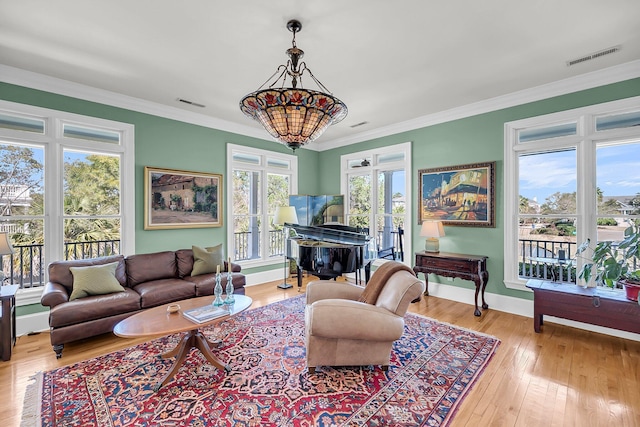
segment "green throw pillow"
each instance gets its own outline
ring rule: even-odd
[[[69,300],[73,300],[93,295],[100,295],[118,292],[124,292],[124,288],[120,284],[114,275],[119,262],[114,262],[106,264],[82,267],[71,267],[69,268],[73,276],[73,289]]]
[[[194,261],[194,263],[191,276],[195,276],[210,273],[216,273],[217,269],[217,266],[220,266],[220,270],[224,271],[224,261],[222,248],[222,244],[212,247],[203,248],[196,246],[192,246]]]

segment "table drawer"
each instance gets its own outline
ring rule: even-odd
[[[446,270],[472,271],[477,264],[477,262],[472,262],[463,260],[447,259],[441,259],[420,257],[420,258],[416,260],[416,265],[421,267]]]

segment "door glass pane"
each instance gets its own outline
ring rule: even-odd
[[[4,284],[18,284],[23,288],[28,288],[36,286],[43,286],[44,269],[47,263],[44,256],[44,149],[7,143],[0,143],[0,231],[8,233],[8,237],[14,249],[14,254],[3,256],[0,266],[6,277]]]
[[[83,259],[120,254],[120,230],[121,222],[119,218],[102,218],[98,219],[82,218],[69,218],[64,220],[64,249],[65,259]]]
[[[600,146],[596,149],[596,172],[598,217],[597,221],[598,241],[611,241],[618,242],[622,240],[624,231],[630,224],[632,220],[629,215],[640,215],[640,141],[627,144]]]
[[[267,189],[268,205],[268,213],[273,216],[277,207],[282,206],[288,206],[290,201],[288,201],[290,190],[289,177],[288,175],[268,174],[267,179],[268,191]]]
[[[256,171],[234,170],[233,175],[233,192],[232,194],[234,210],[233,227],[234,227],[233,260],[241,260],[256,259],[260,257],[260,219],[259,215],[261,210],[260,172]]]
[[[541,153],[519,156],[519,173],[520,213],[565,214],[576,214],[577,167],[575,149],[562,151]],[[535,211],[530,212],[531,208]]]
[[[0,257],[0,267],[6,276],[3,284],[16,284],[23,288],[40,287],[45,285],[44,275],[47,263],[44,257],[44,219],[31,219],[27,220],[21,219],[1,218],[0,223],[0,231],[7,232],[14,250],[13,254],[5,255]]]
[[[403,220],[401,217],[394,221],[394,215],[399,214],[404,214],[405,208],[405,175],[404,170],[391,170],[378,172],[378,204],[376,224],[377,228],[375,237],[380,248],[386,248],[394,246],[395,236],[399,226],[398,222]]]
[[[44,149],[17,145],[0,143],[0,207],[2,216],[21,215],[42,215],[44,211],[43,197],[44,193]]]
[[[64,150],[64,211],[66,215],[118,215],[120,211],[120,158],[115,156]]]
[[[260,173],[258,172],[235,170],[233,177],[233,198],[234,214],[258,214],[260,211],[260,202],[261,197],[259,189],[260,187]]]
[[[349,187],[348,213],[349,217],[349,225],[352,226],[368,227],[369,219],[363,219],[371,213],[371,175],[350,175],[348,179]]]

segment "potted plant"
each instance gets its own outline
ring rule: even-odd
[[[640,226],[635,222],[624,231],[624,238],[617,246],[609,241],[598,242],[595,248],[591,248],[589,239],[578,247],[576,254],[580,254],[590,249],[592,250],[591,262],[585,263],[580,270],[579,277],[584,279],[588,284],[593,276],[596,282],[601,283],[609,287],[613,288],[619,285],[624,288],[628,299],[638,302],[638,294],[640,290]]]

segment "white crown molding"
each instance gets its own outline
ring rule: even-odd
[[[640,77],[640,59],[631,62],[543,85],[459,107],[424,116],[350,136],[327,141],[322,143],[322,151],[383,137],[477,115],[575,92]]]
[[[640,59],[616,66],[520,91],[413,119],[350,136],[307,145],[303,148],[315,151],[323,151],[369,140],[383,137],[510,107],[635,78],[640,77]],[[0,81],[30,88],[72,97],[202,126],[268,141],[275,141],[266,136],[263,130],[230,122],[205,115],[128,96],[0,64]]]
[[[260,129],[242,125],[202,114],[148,101],[118,93],[100,89],[93,87],[0,64],[0,81],[21,86],[76,98],[162,117],[247,136],[270,141],[275,141],[265,136],[265,132]]]

